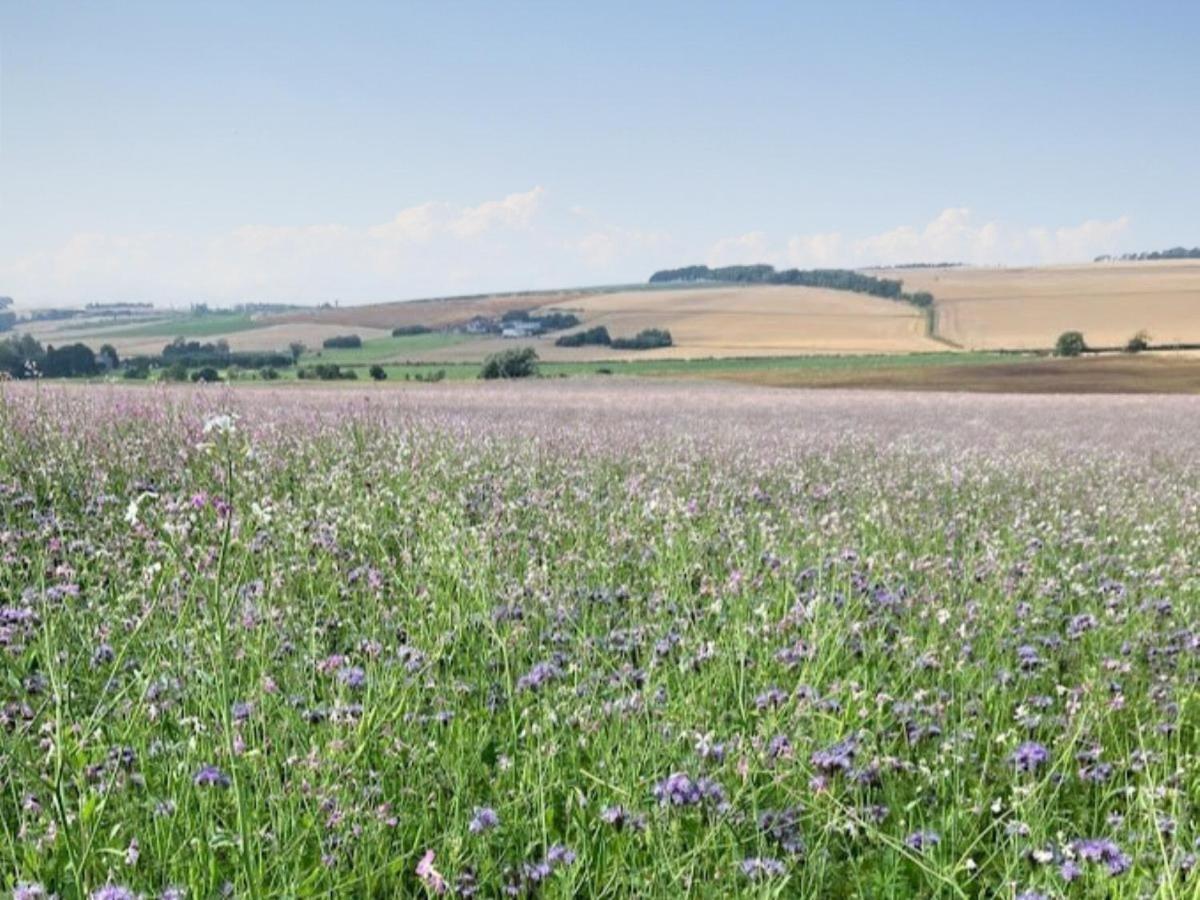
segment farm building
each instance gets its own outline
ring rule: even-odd
[[[520,338],[533,336],[542,333],[543,329],[541,323],[535,320],[518,320],[505,323],[501,335],[506,338]]]

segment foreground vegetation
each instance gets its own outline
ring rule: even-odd
[[[0,385],[0,660],[1,886],[32,897],[395,895],[1024,897],[1191,896],[1195,883],[1198,703],[1196,402],[1191,400],[986,399],[783,393],[645,383],[536,383],[369,393]]]

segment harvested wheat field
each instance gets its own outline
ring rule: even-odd
[[[972,349],[1040,349],[1052,347],[1057,336],[1067,330],[1081,330],[1091,346],[1119,346],[1140,330],[1148,331],[1154,343],[1200,341],[1200,261],[1103,263],[1022,269],[908,269],[900,275],[907,291],[931,291],[936,301],[938,335]]]
[[[318,349],[326,338],[349,333],[357,334],[365,340],[388,335],[388,331],[365,327],[351,327],[334,323],[302,322],[288,322],[194,338],[206,342],[225,340],[233,351],[287,351],[290,343],[298,341],[313,349]],[[172,337],[161,335],[129,335],[109,334],[102,331],[72,338],[96,346],[108,342],[123,356],[154,355],[162,352],[164,346],[172,341]]]
[[[542,307],[573,311],[583,319],[582,329],[604,325],[613,337],[629,337],[646,328],[665,328],[671,332],[675,346],[658,350],[619,351],[603,346],[560,348],[553,344],[560,333],[519,341],[494,338],[431,351],[428,358],[438,361],[468,360],[517,345],[533,345],[543,360],[568,361],[798,355],[828,353],[899,353],[944,350],[945,346],[926,337],[924,314],[907,305],[855,293],[797,287],[741,286],[728,288],[629,291],[586,295]]]
[[[583,291],[565,290],[481,295],[477,296],[427,299],[296,311],[268,318],[273,323],[309,323],[360,328],[366,327],[389,331],[400,326],[423,325],[432,328],[442,328],[464,324],[475,316],[498,317],[509,311],[559,305],[571,302],[587,294]]]

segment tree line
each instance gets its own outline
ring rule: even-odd
[[[852,270],[840,269],[818,269],[810,270],[790,269],[779,271],[767,264],[757,264],[711,268],[705,265],[696,265],[657,271],[648,280],[652,284],[705,281],[733,283],[791,285],[849,291],[905,302],[924,308],[933,305],[933,296],[928,292],[905,293],[901,280],[876,277]]]
[[[84,377],[97,375],[104,371],[115,369],[121,364],[116,350],[106,343],[97,354],[85,344],[76,343],[55,347],[51,345],[45,347],[28,333],[20,336],[11,336],[0,342],[0,371],[15,379],[42,377]]]
[[[644,329],[632,338],[612,338],[605,326],[596,326],[588,329],[558,338],[555,343],[559,347],[606,346],[616,349],[641,350],[673,346],[673,340],[669,330],[653,328]]]
[[[1200,247],[1188,248],[1180,246],[1165,250],[1123,254],[1118,256],[1104,255],[1095,257],[1094,262],[1104,262],[1117,260],[1122,261],[1144,261],[1190,259],[1200,259]]]
[[[103,344],[98,352],[79,342],[56,347],[52,345],[44,346],[30,334],[10,336],[0,342],[0,371],[15,379],[35,378],[90,377],[122,369],[126,378],[137,379],[148,378],[152,370],[161,369],[169,380],[184,380],[191,369],[212,370],[235,367],[265,371],[293,365],[293,357],[287,354],[261,351],[247,352],[232,351],[225,340],[205,343],[178,338],[165,346],[161,354],[135,356],[122,360],[112,344]]]

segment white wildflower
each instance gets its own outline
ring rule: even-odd
[[[207,435],[215,431],[219,434],[232,434],[235,430],[236,416],[232,414],[221,414],[206,419],[203,428],[203,433]]]

